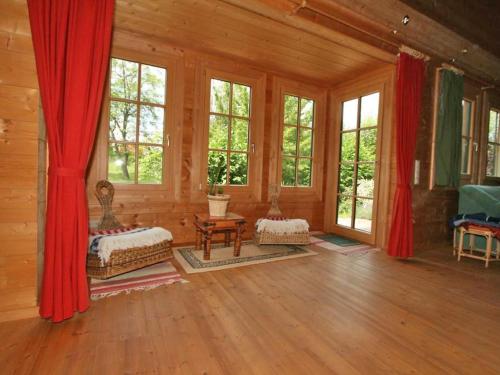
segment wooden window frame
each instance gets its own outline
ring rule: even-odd
[[[487,171],[486,173],[488,162],[487,164],[487,159],[488,145],[492,144],[500,147],[500,108],[493,105],[488,107],[488,115],[487,120],[485,123],[485,131],[486,135],[485,140],[485,155],[486,155],[484,172],[486,180],[495,181],[500,181],[500,175],[490,176],[492,175],[487,175]],[[489,124],[491,112],[495,112],[498,120],[498,129],[497,142],[491,142],[488,137],[489,131]]]
[[[326,128],[326,109],[327,91],[325,88],[295,81],[279,77],[274,77],[273,82],[273,101],[272,130],[270,140],[270,148],[269,181],[270,185],[278,186],[281,190],[280,195],[281,198],[290,202],[305,202],[323,201],[324,156],[324,147]],[[290,95],[302,98],[312,99],[315,103],[315,109],[313,125],[313,132],[312,173],[311,186],[281,186],[282,176],[281,172],[282,164],[282,154],[281,150],[283,134],[284,99],[285,95]]]
[[[195,105],[199,110],[194,118],[195,134],[192,151],[192,170],[196,171],[192,176],[191,201],[196,202],[206,202],[208,169],[208,141],[210,106],[210,84],[212,79],[217,79],[233,83],[239,83],[251,87],[251,118],[249,128],[248,172],[246,185],[223,185],[224,193],[231,195],[231,202],[246,202],[250,201],[257,202],[261,200],[262,186],[263,150],[265,107],[265,94],[266,74],[255,70],[231,65],[224,66],[204,60],[198,68],[196,80]]]
[[[110,57],[110,65],[112,58],[120,59],[163,68],[167,69],[167,81],[165,107],[163,148],[164,146],[162,184],[147,184],[131,183],[127,184],[113,183],[115,189],[118,193],[122,191],[127,192],[154,191],[165,193],[165,201],[176,201],[180,200],[181,183],[180,179],[175,177],[181,174],[182,138],[183,87],[183,69],[182,59],[176,56],[161,56],[120,48],[113,48]],[[111,100],[110,89],[111,70],[109,70],[106,81],[101,114],[97,136],[96,146],[91,162],[93,175],[98,179],[107,179],[108,173],[109,114]]]
[[[469,146],[468,165],[467,167],[468,173],[462,173],[462,164],[460,167],[461,179],[465,179],[470,180],[473,174],[474,154],[474,148],[477,144],[475,141],[475,128],[476,120],[475,122],[476,108],[476,100],[464,95],[463,101],[471,103],[470,126],[469,133],[466,137],[461,133],[461,140],[465,139],[469,140]],[[462,126],[463,128],[463,121]]]

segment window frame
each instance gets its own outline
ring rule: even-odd
[[[196,202],[202,202],[206,201],[208,182],[208,144],[210,105],[210,84],[212,79],[216,79],[250,86],[251,92],[249,136],[247,185],[223,185],[224,193],[231,195],[231,202],[250,201],[256,202],[261,200],[262,182],[264,125],[265,115],[265,89],[266,77],[265,73],[239,66],[227,65],[221,65],[213,62],[203,61],[197,70],[195,94],[195,107],[200,109],[194,115],[194,134],[192,148],[192,171],[198,171],[192,174],[191,185],[191,201]]]
[[[326,129],[326,111],[327,89],[323,87],[313,85],[278,77],[274,77],[273,82],[273,98],[272,102],[273,108],[272,133],[270,139],[270,155],[269,178],[270,185],[278,186],[280,190],[280,197],[290,202],[307,201],[323,201],[324,157],[325,152],[324,148]],[[312,165],[311,171],[312,175],[311,182],[311,186],[282,186],[282,151],[284,123],[284,100],[286,94],[300,98],[312,99],[315,103],[315,107],[313,124]],[[300,129],[299,125],[296,129]]]
[[[115,97],[111,96],[111,80],[112,70],[110,67],[108,84],[106,89],[108,102],[107,111],[108,119],[107,123],[108,127],[107,146],[107,162],[106,179],[109,180],[109,149],[112,144],[132,145],[134,147],[135,155],[134,171],[135,177],[133,183],[126,183],[110,181],[115,185],[163,185],[165,182],[166,169],[165,156],[167,148],[170,146],[170,135],[167,131],[167,114],[170,110],[169,105],[170,98],[168,96],[169,73],[166,67],[145,63],[138,61],[110,56],[110,66],[113,59],[121,60],[138,64],[138,76],[137,85],[138,83],[137,99],[130,99]],[[119,103],[127,103],[136,105],[137,109],[135,125],[135,141],[112,141],[109,136],[109,114],[112,102]],[[141,74],[143,65],[151,66],[159,68],[165,69],[166,73],[165,88],[164,94],[166,99],[163,104],[147,102],[141,100],[141,85],[142,81]],[[162,147],[162,174],[160,183],[139,183],[139,150],[140,146],[145,146]],[[139,137],[140,133],[141,117],[141,107],[147,106],[164,109],[162,143],[141,142]]]
[[[500,180],[500,175],[496,175],[492,176],[487,174],[488,160],[488,146],[491,144],[495,145],[500,148],[500,106],[490,105],[487,111],[487,120],[485,123],[485,148],[484,146],[486,156],[485,161],[484,175],[486,180],[493,180],[497,181]],[[498,120],[497,125],[497,141],[492,143],[489,139],[489,124],[490,120],[491,112],[495,112]]]
[[[163,68],[167,69],[166,106],[166,114],[164,118],[163,159],[163,176],[161,184],[157,184],[113,183],[116,192],[130,192],[153,191],[165,193],[165,201],[173,202],[180,200],[181,190],[181,180],[174,177],[181,174],[182,139],[183,94],[183,62],[181,57],[173,55],[155,55],[118,47],[113,47],[108,61],[111,65],[111,59],[115,58]],[[108,179],[109,110],[111,102],[110,88],[111,70],[109,69],[107,75],[104,90],[100,121],[96,135],[96,145],[90,161],[91,173],[90,179]]]
[[[376,220],[376,195],[378,192],[378,186],[379,170],[381,153],[379,149],[381,143],[380,136],[382,132],[383,114],[383,91],[379,89],[362,91],[357,95],[347,95],[340,98],[339,103],[340,107],[339,110],[337,162],[335,166],[337,169],[337,185],[335,188],[335,200],[336,200],[333,224],[338,227],[368,235],[372,234],[374,228],[373,224]],[[361,127],[362,103],[362,98],[378,93],[379,97],[377,124],[375,126]],[[359,169],[359,164],[364,165],[373,165],[374,171],[374,188],[372,197],[364,196],[358,194],[357,188]],[[355,228],[356,216],[356,203],[358,199],[372,201],[372,220],[370,232]],[[361,135],[363,131],[373,130],[374,128],[377,132],[376,149],[375,159],[373,161],[363,160],[359,161]],[[352,194],[343,194],[339,192],[339,182],[342,163],[353,166],[353,186],[354,190]],[[342,148],[342,134],[353,133],[356,135],[355,144],[355,152],[354,161],[345,163],[341,160]],[[357,100],[357,110],[356,127],[352,129],[342,130],[344,110],[343,104],[353,100]],[[338,202],[340,197],[349,197],[351,200],[351,223],[349,227],[338,223]]]
[[[472,99],[468,96],[464,94],[463,102],[469,102],[471,106],[470,117],[470,124],[469,133],[466,137],[461,132],[461,142],[465,139],[469,139],[468,161],[468,165],[467,167],[468,173],[462,173],[462,161],[461,159],[460,171],[461,179],[469,180],[472,178],[474,162],[474,149],[477,144],[475,140],[475,133],[476,123],[475,119],[476,113],[476,100]],[[463,121],[462,123],[462,130],[463,128]]]

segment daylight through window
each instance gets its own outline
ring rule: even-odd
[[[315,104],[314,100],[292,95],[284,95],[283,121],[282,128],[283,129],[281,150],[282,152],[281,164],[282,172],[281,174],[282,178],[281,185],[285,187],[308,187],[312,186],[313,143]]]
[[[108,178],[111,182],[129,184],[161,184],[163,180],[164,138],[164,133],[166,110],[166,103],[167,71],[163,68],[120,59],[112,58],[111,63],[109,119]]]
[[[208,147],[208,183],[215,182],[219,185],[248,185],[249,153],[250,126],[251,120],[251,86],[217,79],[210,79],[210,101]]]
[[[488,139],[487,152],[487,162],[486,175],[490,177],[500,177],[500,111],[496,110],[490,110],[489,115]]]

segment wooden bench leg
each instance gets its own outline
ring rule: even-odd
[[[460,261],[462,252],[463,250],[464,234],[464,230],[465,229],[461,228],[459,230],[459,237],[458,254],[458,259],[456,260]]]
[[[485,268],[489,267],[488,266],[489,260],[491,256],[492,246],[492,237],[491,235],[487,235],[486,238],[486,245],[485,264]]]

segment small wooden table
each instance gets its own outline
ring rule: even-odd
[[[195,249],[200,249],[203,242],[204,260],[209,260],[210,258],[212,235],[215,233],[224,233],[224,243],[226,247],[230,245],[231,239],[231,233],[235,233],[234,250],[234,256],[240,256],[241,242],[241,236],[244,230],[245,219],[241,216],[233,213],[228,213],[223,217],[212,217],[205,213],[201,214],[195,214],[195,219],[194,223],[196,231],[196,242]]]

